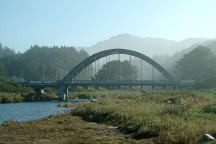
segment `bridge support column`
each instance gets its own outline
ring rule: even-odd
[[[63,86],[59,86],[58,88],[57,86],[57,95],[59,100],[63,101],[67,101],[67,100],[69,93],[68,88]]]

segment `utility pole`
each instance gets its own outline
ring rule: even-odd
[[[94,72],[95,70],[95,81],[96,79],[96,56],[95,59],[95,65],[94,70],[95,68]]]
[[[154,82],[155,78],[154,67],[154,66],[152,64],[152,79]]]
[[[107,62],[108,60],[106,55],[106,61],[105,65],[107,65],[107,67],[105,67],[106,69],[105,68],[106,73],[105,77],[106,81],[108,78],[108,63]]]
[[[43,82],[45,79],[45,67],[43,65],[43,69],[42,76]]]
[[[132,59],[131,61],[131,54],[129,58],[130,58],[130,80],[132,80],[132,67],[131,63]]]
[[[56,81],[58,79],[57,68],[56,70]]]
[[[141,58],[141,81],[142,79],[142,73],[143,69],[142,66],[143,68],[142,60]]]
[[[110,70],[110,56],[109,54],[108,61],[109,61],[108,64],[108,79],[110,80],[111,79]]]
[[[120,58],[120,54],[118,54],[118,59],[119,71],[119,81],[121,78],[121,67]]]
[[[98,72],[97,70],[98,76],[98,81],[100,77],[99,76],[99,58],[98,61]]]

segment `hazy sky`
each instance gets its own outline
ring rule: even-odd
[[[143,37],[159,37],[174,40],[181,40],[190,37],[201,37],[212,38],[216,37],[216,0],[0,0],[0,42],[3,44],[15,49],[17,51],[23,51],[34,44],[45,45],[61,45],[84,46],[90,46],[101,40],[109,38],[110,36],[122,33],[127,33]]]

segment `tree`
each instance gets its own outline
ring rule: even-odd
[[[5,69],[0,60],[0,80],[1,80],[5,79],[6,75]]]
[[[7,69],[4,62],[5,62],[5,58],[6,60],[9,56],[10,57],[16,53],[11,49],[7,47],[3,47],[1,43],[0,44],[0,80],[2,80],[6,78],[7,74]]]
[[[203,46],[199,46],[187,54],[185,54],[183,58],[178,62],[177,66],[176,66],[179,73],[180,79],[191,79],[196,80],[196,86],[200,88],[208,88],[212,87],[216,84],[215,79],[216,81],[216,58],[213,52],[208,48]]]
[[[136,67],[131,65],[128,61],[124,60],[126,61],[121,62],[117,60],[116,60],[109,62],[103,65],[103,66],[96,74],[94,79],[98,80],[125,80],[136,79],[137,77],[137,72]]]
[[[10,76],[14,76],[23,78],[26,80],[52,80],[61,79],[77,64],[82,60],[87,57],[88,57],[88,55],[84,50],[80,52],[79,52],[75,49],[72,47],[60,46],[62,47],[55,46],[51,47],[34,45],[28,50],[17,58],[13,58],[5,59],[7,65],[6,65],[9,72],[8,72]],[[12,63],[12,59],[15,59]]]

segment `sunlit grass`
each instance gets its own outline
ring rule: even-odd
[[[123,131],[128,132],[136,132],[142,127],[147,127],[147,128],[157,132],[159,136],[155,137],[158,141],[165,139],[167,143],[197,143],[201,135],[205,133],[209,133],[214,136],[216,136],[216,113],[206,113],[204,109],[207,109],[209,104],[212,104],[209,109],[215,109],[214,105],[212,105],[216,103],[216,96],[214,90],[210,90],[208,91],[187,91],[165,92],[151,92],[147,93],[137,92],[132,93],[132,92],[127,93],[112,91],[114,92],[110,92],[106,91],[105,94],[100,92],[102,96],[97,95],[98,101],[95,103],[85,104],[80,106],[73,114],[82,116],[86,120],[115,125],[120,127]],[[166,99],[176,99],[176,103],[166,103]]]

